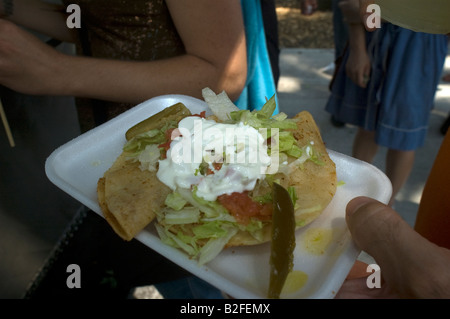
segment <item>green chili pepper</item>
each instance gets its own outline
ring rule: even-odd
[[[295,236],[295,219],[293,202],[287,190],[277,183],[273,183],[273,204],[274,206],[272,218],[272,237],[270,263],[270,279],[268,295],[269,298],[278,299],[288,275],[292,271],[293,265],[293,253],[296,245]]]
[[[183,103],[177,103],[169,107],[138,123],[129,129],[126,133],[126,139],[131,140],[135,136],[149,131],[153,129],[158,129],[164,125],[167,122],[175,120],[177,122],[186,117],[191,115],[190,111]]]

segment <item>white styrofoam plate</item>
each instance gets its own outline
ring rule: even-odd
[[[387,203],[391,194],[391,185],[387,177],[379,170],[371,165],[339,153],[329,150],[329,154],[336,165],[338,178],[342,183],[332,201],[320,217],[304,228],[297,230],[293,274],[300,275],[289,278],[290,289],[282,293],[281,298],[333,298],[339,289],[360,252],[354,245],[345,222],[345,208],[349,200],[357,196],[368,196]],[[97,181],[112,164],[120,153],[125,142],[125,133],[133,125],[175,103],[182,102],[194,113],[209,110],[205,102],[191,97],[180,95],[167,95],[148,100],[102,125],[72,140],[55,150],[47,159],[45,168],[48,178],[58,187],[101,216],[103,216],[97,201]],[[254,246],[230,248],[225,250],[211,262],[200,268],[197,262],[188,258],[183,252],[162,243],[152,223],[147,228],[137,235],[136,239],[185,269],[215,286],[235,298],[267,298],[270,268],[269,264],[270,250],[270,243]],[[312,241],[313,249],[304,244]],[[315,251],[322,246],[321,253]]]

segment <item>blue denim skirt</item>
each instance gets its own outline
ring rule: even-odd
[[[367,34],[367,48],[372,64],[370,79],[366,89],[362,88],[353,83],[351,79],[346,76],[345,68],[348,58],[348,51],[344,56],[331,87],[331,94],[325,107],[327,111],[343,122],[355,125],[369,131],[375,131],[376,143],[387,148],[408,151],[421,147],[424,143],[428,127],[429,117],[434,104],[434,99],[447,53],[447,36],[415,32],[385,22],[381,28]]]

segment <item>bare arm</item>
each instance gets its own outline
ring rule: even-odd
[[[354,83],[361,87],[366,88],[369,80],[371,72],[371,65],[370,58],[367,52],[366,45],[366,37],[365,30],[362,24],[353,24],[349,26],[349,59],[346,65],[346,69],[347,75]]]
[[[239,0],[198,0],[194,1],[184,0],[167,0],[169,9],[186,49],[186,54],[178,57],[148,62],[131,62],[70,56],[59,53],[40,43],[30,35],[10,25],[0,24],[0,83],[24,93],[81,96],[120,102],[137,103],[160,94],[177,93],[201,97],[201,89],[207,86],[218,92],[225,90],[233,100],[240,95],[246,80],[246,47],[242,13]],[[9,42],[15,42],[9,50],[2,50],[2,35],[7,37]],[[8,32],[3,32],[2,27],[11,28],[15,35],[6,36]]]
[[[64,6],[45,2],[38,0],[9,0],[9,15],[5,18],[17,24],[30,29],[60,40],[68,42],[73,42],[76,35],[76,31],[72,29],[67,28],[66,23],[66,9]],[[3,1],[0,7],[0,16],[5,16],[5,5],[7,1]]]
[[[342,0],[339,5],[349,26],[349,59],[346,65],[347,76],[356,84],[361,87],[365,88],[369,79],[371,71],[371,66],[370,59],[367,52],[366,45],[366,31],[359,15],[360,9],[358,0]]]

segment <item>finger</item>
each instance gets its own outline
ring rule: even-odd
[[[359,70],[357,70],[353,69],[351,64],[349,63],[347,63],[345,69],[346,67],[346,74],[349,79],[355,84],[358,86],[362,86],[362,78],[361,78]]]
[[[348,72],[348,77],[358,86],[364,88],[366,88],[370,78],[364,71],[358,70],[358,71],[351,73],[353,72]]]
[[[370,79],[370,77],[365,73],[363,73],[358,75],[358,82],[357,82],[360,87],[365,88],[366,88],[368,83]]]
[[[358,197],[348,202],[346,213],[346,221],[355,244],[361,249],[373,257],[381,269],[383,277],[389,282],[393,281],[394,285],[401,285],[406,279],[402,279],[401,268],[403,267],[402,262],[399,258],[401,248],[404,244],[408,244],[406,239],[403,240],[402,229],[409,226],[407,224],[403,224],[400,216],[389,207],[373,199],[365,197]]]
[[[369,59],[369,63],[365,65],[365,67],[363,69],[363,81],[366,87],[369,82],[371,77],[371,70],[370,57]]]
[[[447,269],[450,259],[450,255],[448,251],[443,252],[441,248],[429,242],[417,233],[391,208],[373,199],[359,196],[348,203],[346,213],[346,220],[353,239],[358,247],[373,257],[381,269],[381,273],[391,287],[395,287],[402,296],[411,297],[411,296],[420,297],[433,296],[440,290],[435,287],[442,285],[448,287],[450,283],[450,274],[440,269]]]
[[[401,220],[401,217],[397,215],[397,213],[387,206],[373,199],[365,197],[358,197],[348,202],[346,213],[346,218],[347,224],[355,242],[359,247],[375,257],[378,248],[383,248],[392,238],[392,230],[397,227]]]

